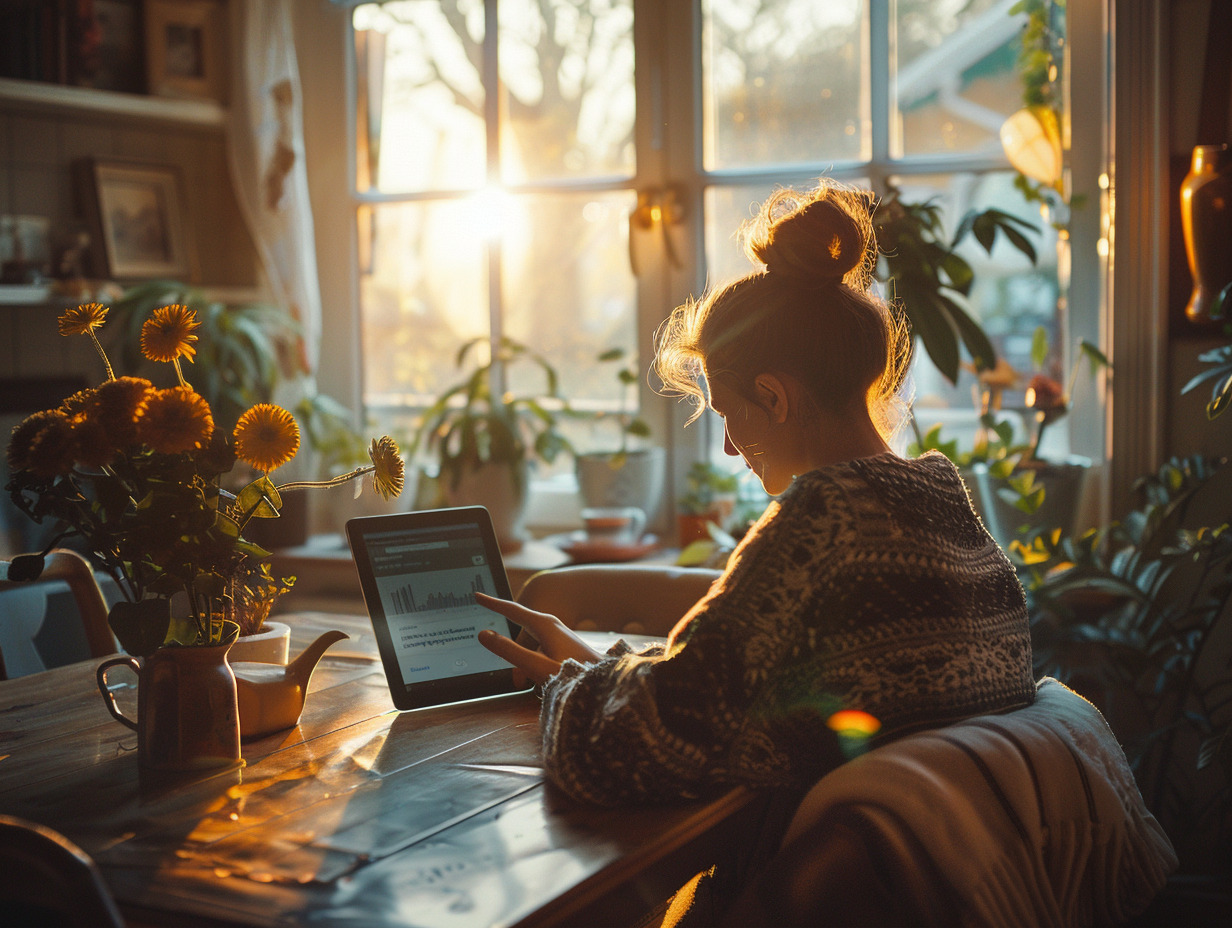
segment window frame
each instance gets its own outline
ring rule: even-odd
[[[893,87],[888,65],[893,48],[890,0],[869,0],[867,14],[870,90],[869,160],[712,170],[703,168],[701,0],[633,0],[636,112],[634,142],[638,156],[632,178],[600,178],[552,183],[552,189],[614,189],[613,180],[638,192],[672,190],[683,209],[674,233],[676,266],[661,256],[644,267],[637,281],[637,339],[643,368],[647,368],[654,334],[673,307],[702,292],[707,284],[702,206],[707,188],[748,184],[789,184],[824,172],[839,179],[866,178],[875,191],[883,194],[887,178],[927,174],[982,173],[1011,169],[1002,152],[892,156],[890,124]],[[1083,89],[1075,98],[1073,190],[1088,191],[1104,174],[1108,141],[1104,127],[1109,107],[1108,54],[1102,32],[1091,32],[1091,22],[1105,17],[1108,0],[1069,0],[1070,56],[1074,63],[1072,84]],[[1081,336],[1103,345],[1107,331],[1108,265],[1097,253],[1096,243],[1107,236],[1093,203],[1085,217],[1076,215],[1071,234],[1073,264],[1067,342]],[[667,449],[669,468],[665,499],[677,499],[690,464],[706,456],[711,441],[707,419],[681,430],[690,410],[673,399],[658,396],[644,380],[639,398],[654,441]],[[353,223],[364,205],[442,198],[443,194],[384,194],[357,190],[354,35],[348,8],[345,20],[348,204]],[[1068,418],[1072,449],[1099,462],[1106,457],[1105,399],[1101,390],[1098,402]],[[495,30],[495,3],[485,3],[485,73],[496,73]],[[362,324],[358,302],[358,268],[352,288],[356,330]],[[544,184],[507,185],[520,193],[546,188]],[[487,93],[484,106],[495,113],[500,97]],[[362,379],[363,361],[357,344],[355,368]],[[363,409],[363,384],[355,384],[355,395]],[[498,145],[489,137],[488,158],[494,158]],[[499,294],[490,304],[493,316],[499,315]],[[497,131],[494,119],[487,120],[489,136]],[[493,249],[488,260],[499,262],[499,249]],[[489,176],[496,177],[497,166],[489,162]]]

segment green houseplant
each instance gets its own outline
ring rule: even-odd
[[[479,363],[469,375],[440,394],[423,415],[410,450],[434,457],[438,466],[438,492],[444,505],[483,504],[490,510],[500,542],[508,550],[516,550],[522,543],[530,464],[537,459],[549,464],[572,448],[559,428],[560,417],[568,408],[559,396],[557,372],[543,357],[517,341],[503,336],[485,363]],[[546,383],[543,392],[527,396],[496,390],[493,368],[522,362],[539,367]],[[485,336],[468,341],[457,351],[456,366],[464,368],[470,355],[491,342]]]
[[[905,202],[900,191],[892,186],[873,212],[873,223],[881,258],[877,276],[890,287],[890,296],[932,362],[951,383],[957,382],[961,364],[961,349],[965,347],[977,372],[996,368],[996,351],[984,330],[969,312],[965,304],[974,280],[974,271],[957,250],[969,234],[990,254],[1000,233],[1034,263],[1037,254],[1026,234],[1035,230],[1031,224],[1000,210],[971,211],[964,216],[952,238],[947,236],[941,217],[941,208],[935,199],[919,203]]]
[[[665,454],[662,448],[647,443],[651,427],[634,409],[636,386],[639,380],[636,368],[626,361],[626,351],[616,346],[601,353],[596,359],[600,364],[617,363],[616,375],[622,402],[617,412],[593,414],[574,412],[570,415],[592,417],[600,427],[609,426],[608,433],[615,432],[617,444],[614,450],[575,453],[575,472],[583,505],[589,507],[614,507],[635,506],[653,520],[661,504],[665,475]]]
[[[1227,871],[1226,847],[1232,838],[1232,664],[1229,641],[1232,630],[1232,533],[1227,522],[1232,516],[1232,472],[1220,462],[1197,456],[1172,459],[1136,484],[1142,502],[1117,521],[1072,538],[1058,531],[1041,533],[1015,553],[1028,570],[1033,642],[1038,672],[1055,675],[1070,683],[1100,707],[1125,747],[1147,804],[1171,837],[1187,872]]]

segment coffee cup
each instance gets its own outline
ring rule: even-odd
[[[625,545],[639,542],[642,538],[646,520],[645,513],[638,507],[598,507],[583,509],[581,514],[587,538],[591,542]]]

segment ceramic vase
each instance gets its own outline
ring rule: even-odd
[[[96,678],[108,709],[115,718],[138,733],[138,766],[153,771],[198,771],[238,764],[241,758],[236,679],[226,658],[231,642],[217,646],[163,646],[142,661],[127,656],[110,659],[99,666]],[[108,672],[123,665],[138,675],[137,720],[129,719],[119,708],[107,684]]]
[[[527,538],[525,527],[529,470],[526,460],[513,464],[498,462],[486,462],[477,466],[463,465],[457,471],[443,472],[440,477],[440,491],[446,507],[481,505],[488,509],[500,548],[505,554],[521,550]]]
[[[1222,289],[1232,282],[1232,154],[1226,145],[1201,145],[1193,149],[1191,168],[1180,188],[1182,227],[1189,266],[1194,285],[1185,311],[1188,319],[1195,324],[1206,325],[1212,321],[1211,306]]]
[[[596,453],[580,454],[575,457],[575,472],[583,505],[590,508],[631,506],[641,509],[646,515],[648,521],[653,523],[661,505],[666,474],[666,454],[662,447],[632,450],[621,456],[614,453]]]

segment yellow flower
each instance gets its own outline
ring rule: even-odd
[[[75,392],[63,401],[60,408],[70,419],[80,415],[92,404],[95,393],[94,388],[87,388]]]
[[[171,304],[154,310],[150,318],[143,324],[141,334],[141,346],[143,354],[150,360],[161,362],[171,362],[183,356],[191,361],[195,353],[194,343],[199,339],[193,332],[200,324],[196,319],[195,312],[182,304]]]
[[[108,444],[119,451],[138,443],[137,416],[140,408],[148,393],[155,389],[149,380],[137,377],[124,376],[104,383],[96,389],[91,413],[106,430]]]
[[[11,472],[15,474],[29,468],[33,446],[36,439],[43,430],[53,419],[68,420],[61,410],[43,410],[29,416],[12,429],[10,440],[6,454],[7,463]]]
[[[171,454],[199,449],[205,446],[213,432],[214,424],[208,402],[189,387],[178,386],[170,388],[149,391],[138,409],[137,420],[138,433],[142,442],[156,452]]]
[[[59,332],[63,336],[90,334],[105,321],[108,312],[108,308],[99,303],[84,303],[64,311],[59,318]]]
[[[76,450],[72,423],[68,417],[61,413],[53,415],[45,421],[42,428],[34,435],[29,445],[28,468],[35,475],[42,478],[52,478],[66,474],[72,469]]]
[[[396,443],[390,436],[384,436],[378,440],[373,438],[369,451],[374,467],[372,475],[372,483],[374,490],[387,500],[399,496],[404,488],[404,464]]]
[[[289,462],[296,454],[300,441],[298,425],[288,411],[274,404],[258,404],[244,413],[238,421],[234,431],[236,456],[260,471],[267,473]]]
[[[77,462],[88,467],[99,468],[111,462],[117,454],[117,450],[111,440],[105,425],[92,413],[84,413],[72,418],[72,431],[74,443],[74,457]]]

